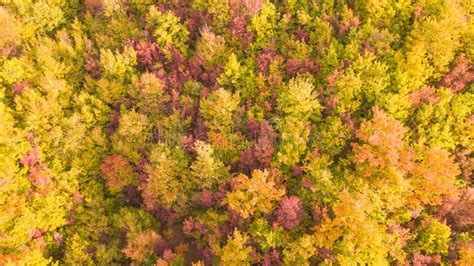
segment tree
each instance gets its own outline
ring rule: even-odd
[[[460,35],[465,24],[462,18],[463,14],[451,3],[447,2],[442,2],[429,6],[421,6],[421,8],[427,12],[416,22],[408,40],[408,48],[416,47],[425,52],[428,67],[434,69],[433,77],[439,77],[441,73],[446,72],[449,64],[454,58],[455,52],[458,48],[460,44]],[[447,30],[440,31],[441,26]]]
[[[28,159],[26,155],[31,146],[26,139],[26,134],[20,129],[15,126],[16,122],[9,108],[4,103],[0,102],[0,120],[4,126],[0,133],[0,162],[2,166],[0,173],[0,178],[3,184],[0,189],[0,209],[2,213],[2,218],[0,221],[0,230],[5,233],[5,237],[0,243],[0,249],[5,250],[1,254],[8,258],[11,253],[15,254],[18,246],[16,244],[17,240],[15,235],[11,230],[11,224],[24,212],[27,207],[27,202],[26,193],[31,190],[31,185],[27,178],[27,171],[18,162],[23,158]],[[2,258],[0,262],[3,262],[7,258]],[[28,164],[23,160],[23,165]]]
[[[129,160],[135,163],[140,159],[140,149],[144,148],[146,144],[151,130],[150,127],[148,118],[144,115],[137,112],[134,110],[124,112],[121,116],[119,126],[112,136],[111,138],[112,142],[113,150],[128,157]]]
[[[257,79],[254,72],[254,65],[253,61],[249,60],[243,61],[243,62],[239,60],[236,54],[232,53],[228,57],[226,62],[222,73],[217,80],[219,84],[225,88],[233,91],[240,94],[238,95],[242,97],[242,100],[250,100],[255,98],[256,96]]]
[[[446,264],[473,265],[474,192],[472,174],[474,163],[474,96],[473,91],[474,29],[472,0],[439,1],[381,0],[320,1],[312,0],[189,0],[0,0],[0,265],[217,265],[363,265]]]
[[[211,30],[208,26],[204,26],[200,31],[201,36],[197,43],[196,52],[199,57],[203,58],[209,67],[214,66],[220,62],[224,56],[226,48],[225,39],[221,36],[217,35],[213,32]]]
[[[413,188],[410,178],[412,173],[417,166],[416,161],[416,152],[406,144],[404,139],[407,129],[398,121],[392,118],[380,109],[373,108],[374,117],[370,120],[364,121],[356,132],[356,135],[359,141],[352,144],[353,152],[351,159],[355,166],[356,174],[356,178],[360,178],[376,191],[388,211],[401,210],[405,208]]]
[[[280,148],[276,155],[276,159],[277,163],[287,166],[292,166],[298,162],[306,151],[310,130],[308,120],[311,118],[319,117],[320,106],[317,100],[317,94],[315,93],[312,79],[305,76],[299,76],[289,81],[287,86],[279,94],[277,100],[277,108],[282,114],[282,118],[279,122],[278,128],[280,132]]]
[[[155,6],[151,5],[148,12],[147,17],[146,15],[147,27],[153,31],[153,36],[155,36],[157,44],[165,51],[169,53],[169,45],[173,46],[179,49],[182,54],[187,54],[187,50],[188,48],[186,43],[188,38],[189,33],[185,25],[181,24],[180,19],[174,15],[172,11],[162,12],[158,10]]]
[[[277,103],[278,109],[284,117],[291,117],[297,119],[306,120],[320,111],[320,106],[317,99],[317,95],[314,88],[313,84],[313,80],[307,77],[303,76],[299,76],[295,78],[290,80],[286,88],[282,89],[278,97]]]
[[[258,244],[261,250],[268,250],[272,248],[276,248],[285,246],[288,240],[288,236],[283,228],[279,226],[270,225],[264,218],[257,218],[251,223],[249,227],[249,231],[250,235],[254,241]]]
[[[337,177],[334,176],[331,169],[331,163],[329,157],[314,152],[308,155],[302,168],[304,173],[301,181],[302,187],[298,190],[302,198],[306,198],[316,205],[320,205],[334,202],[337,198],[337,195],[341,189],[337,181]]]
[[[449,88],[454,92],[461,92],[465,89],[466,85],[474,80],[474,66],[472,62],[463,54],[462,54],[454,60],[453,66],[450,72],[445,75],[441,81],[442,85]]]
[[[458,144],[466,147],[471,147],[471,142],[467,141],[466,137],[470,139],[470,135],[472,125],[469,121],[469,110],[472,109],[472,100],[474,97],[472,93],[465,93],[454,95],[452,91],[445,88],[439,88],[432,96],[432,100],[424,98],[425,103],[419,106],[412,116],[412,122],[410,125],[413,129],[413,141],[418,149],[422,149],[423,146],[429,146],[436,147],[448,150],[453,150]]]
[[[456,4],[449,2],[438,2],[433,4],[423,3],[415,7],[415,19],[413,27],[408,33],[403,33],[407,35],[404,54],[400,53],[397,56],[397,68],[395,73],[396,87],[401,91],[410,93],[421,87],[431,78],[439,78],[443,73],[447,71],[447,67],[454,58],[456,52],[459,48],[460,44],[460,37],[466,22],[462,19],[463,13],[456,6]],[[441,31],[441,28],[446,30]]]
[[[160,240],[160,236],[153,230],[148,230],[150,231],[145,231],[140,233],[136,238],[128,240],[127,245],[123,250],[123,251],[127,257],[139,263],[143,263],[143,262],[148,256],[153,255],[155,246],[157,245],[159,240]]]
[[[409,160],[409,153],[404,142],[404,135],[406,130],[400,122],[390,117],[383,111],[374,107],[373,112],[374,116],[371,120],[363,122],[355,134],[361,142],[352,144],[354,156],[353,160],[361,173],[366,177],[377,176],[384,177],[384,171],[389,171],[391,167],[401,170],[408,170],[411,166]]]
[[[142,193],[146,207],[151,210],[158,206],[160,204],[171,207],[177,202],[180,189],[184,189],[188,174],[187,167],[188,167],[187,163],[179,149],[172,150],[164,144],[160,144],[153,147],[149,156],[149,163],[144,166],[144,170],[147,175],[147,179],[145,183],[141,185]]]
[[[7,8],[1,7],[0,10],[0,29],[1,27],[0,36],[0,50],[3,55],[7,55],[15,49],[17,45],[21,42],[20,31],[19,26],[20,24],[15,17]]]
[[[219,256],[220,263],[224,265],[250,265],[251,260],[250,259],[251,248],[246,245],[248,238],[245,234],[243,234],[237,229],[235,229],[232,235],[228,239],[226,245],[218,250],[217,253]]]
[[[2,65],[2,70],[0,73],[1,82],[7,85],[12,85],[24,79],[25,75],[26,74],[23,66],[23,62],[22,62],[16,58],[12,58],[11,60],[5,60]]]
[[[285,166],[290,167],[298,163],[307,150],[307,144],[309,140],[310,130],[309,123],[302,120],[295,118],[292,117],[281,120],[277,127],[280,132],[279,141],[280,145],[274,160],[277,164]]]
[[[363,194],[351,195],[348,191],[344,191],[339,194],[339,201],[332,207],[334,214],[334,219],[326,217],[321,224],[317,226],[315,230],[314,241],[315,245],[331,250],[337,263],[345,264],[360,263],[373,263],[379,265],[384,265],[388,264],[387,256],[390,248],[387,244],[387,239],[386,228],[370,218],[373,211],[370,201]]]
[[[240,140],[240,135],[234,133],[235,127],[235,117],[239,111],[238,106],[240,101],[240,97],[238,93],[233,94],[221,88],[214,91],[205,99],[201,100],[199,109],[204,120],[204,124],[209,131],[207,135],[210,143],[217,151],[219,158],[226,162],[230,161],[237,156],[236,145]]]
[[[106,181],[106,184],[109,190],[114,193],[118,192],[124,188],[124,187],[135,183],[137,178],[137,174],[134,170],[133,166],[122,156],[118,155],[112,155],[107,157],[101,165],[100,169]]]
[[[163,81],[159,79],[154,75],[150,73],[144,73],[140,78],[140,80],[135,84],[134,89],[130,94],[137,100],[136,106],[140,112],[145,114],[150,117],[157,116],[164,111],[164,108],[169,101],[169,96],[165,92],[165,85]]]
[[[414,185],[417,189],[413,191],[413,200],[412,204],[418,205],[421,204],[438,205],[441,203],[443,196],[451,196],[457,193],[456,184],[456,178],[460,173],[458,166],[454,163],[452,159],[446,151],[436,148],[431,148],[425,152],[419,166],[414,169],[413,174],[413,181]]]
[[[226,202],[229,206],[230,209],[240,214],[243,218],[247,218],[257,213],[267,214],[274,210],[276,200],[277,202],[285,194],[285,190],[277,187],[272,177],[268,171],[254,170],[251,178],[243,174],[240,174],[232,179],[232,191],[228,192]]]
[[[224,2],[217,0],[198,0],[196,1],[192,1],[192,6],[198,10],[202,12],[206,11],[213,16],[212,22],[212,26],[216,29],[216,32],[220,33],[224,33],[231,19],[231,10],[230,10],[232,2]]]
[[[290,230],[298,226],[304,216],[305,212],[301,201],[298,197],[294,196],[289,196],[291,197],[286,197],[282,198],[277,209],[275,213],[277,222],[285,228],[285,229]]]
[[[347,112],[364,113],[376,104],[380,104],[382,97],[390,83],[389,82],[390,78],[387,72],[389,68],[384,63],[379,61],[372,53],[368,53],[362,57],[358,55],[354,63],[347,70],[344,74],[337,78],[335,82],[335,88],[336,94],[330,97],[335,97],[336,105],[336,112],[340,114]]]
[[[474,254],[472,246],[472,241],[471,243],[467,243],[463,245],[462,246],[459,253],[460,253],[460,259],[455,263],[458,265],[466,266],[472,264],[474,261]]]
[[[136,64],[136,51],[131,47],[126,46],[123,53],[116,51],[114,52],[110,49],[100,49],[100,64],[104,77],[97,81],[95,89],[100,99],[110,104],[123,98],[127,95],[128,90],[126,85],[134,74],[134,68]]]
[[[421,227],[418,229],[416,242],[417,248],[429,254],[446,254],[448,251],[448,244],[451,233],[450,228],[446,225],[440,222],[435,219],[425,219],[422,223]]]
[[[219,133],[228,134],[233,130],[233,114],[237,110],[240,100],[239,94],[233,94],[230,92],[221,88],[215,91],[214,91],[205,99],[200,102],[200,111],[203,117],[206,126],[210,131],[214,131]]]
[[[191,167],[192,173],[194,177],[194,182],[196,186],[200,188],[207,189],[214,188],[221,184],[226,180],[228,173],[228,169],[219,159],[214,156],[214,150],[211,145],[208,144],[201,141],[195,141],[195,150],[197,154],[196,160],[192,163]]]
[[[280,15],[277,10],[274,4],[267,2],[260,11],[259,15],[252,16],[248,29],[255,33],[255,39],[254,44],[257,49],[262,48],[267,46],[270,40],[274,39],[276,36],[278,21],[280,19]]]
[[[312,236],[308,235],[304,235],[296,241],[289,244],[287,248],[283,252],[284,257],[283,262],[288,265],[292,264],[301,265],[311,265],[310,260],[317,252]]]
[[[53,1],[43,1],[39,2],[35,2],[32,4],[30,3],[28,8],[23,9],[22,16],[30,19],[26,22],[24,22],[26,27],[24,34],[29,37],[33,36],[36,34],[45,35],[53,31],[63,23],[65,22],[65,11],[67,10],[67,6],[55,4]]]
[[[258,124],[257,132],[251,134],[257,139],[249,147],[244,150],[240,152],[240,167],[246,170],[250,171],[257,168],[262,169],[268,168],[270,166],[272,157],[274,150],[273,146],[275,142],[276,138],[276,134],[272,127],[267,121],[263,121],[262,123]],[[249,127],[254,123],[249,119],[248,121]]]
[[[329,116],[324,118],[321,122],[316,124],[312,129],[310,138],[314,144],[313,144],[316,149],[322,154],[327,155],[331,157],[341,153],[346,145],[350,138],[350,130],[343,120],[337,116]]]

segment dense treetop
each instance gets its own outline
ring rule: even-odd
[[[384,265],[474,265],[474,6],[472,0],[77,0],[0,0],[0,265]]]

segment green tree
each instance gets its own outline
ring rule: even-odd
[[[420,228],[418,228],[416,242],[417,248],[429,254],[447,254],[448,250],[448,243],[450,238],[451,232],[450,228],[446,225],[433,218],[423,220]]]
[[[146,19],[148,27],[153,30],[153,34],[156,38],[157,43],[166,51],[168,51],[168,45],[172,45],[180,50],[182,54],[187,54],[188,47],[186,43],[188,38],[189,33],[185,25],[181,24],[180,19],[174,15],[170,10],[165,13],[160,11],[154,6],[150,6]]]
[[[242,96],[242,100],[249,100],[254,98],[256,93],[256,87],[257,83],[254,71],[254,67],[251,60],[247,60],[243,62],[239,61],[236,54],[233,53],[228,56],[227,61],[224,67],[223,73],[219,76],[218,81],[220,85],[233,91],[237,93]]]
[[[279,93],[277,103],[278,109],[282,114],[283,116],[303,120],[303,121],[308,119],[312,116],[319,113],[321,108],[319,103],[317,99],[317,95],[313,84],[313,80],[307,77],[303,76],[299,76],[289,81],[286,87],[281,89],[281,92]]]
[[[277,164],[288,166],[292,166],[300,161],[306,150],[310,132],[309,119],[319,119],[321,107],[317,99],[317,95],[314,90],[313,79],[303,76],[299,76],[289,81],[286,87],[282,88],[277,99],[277,108],[281,113],[281,120],[278,121],[277,127],[280,132],[280,146],[275,159]]]
[[[255,33],[255,40],[253,45],[257,48],[262,48],[267,46],[272,39],[274,40],[277,34],[278,20],[280,19],[280,15],[277,10],[274,4],[266,2],[263,7],[260,11],[260,13],[252,17],[249,26],[247,28]]]

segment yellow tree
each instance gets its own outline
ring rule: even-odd
[[[282,198],[285,193],[285,188],[278,188],[273,178],[268,171],[254,170],[251,178],[243,174],[240,174],[231,181],[232,185],[232,191],[228,192],[226,201],[230,209],[240,214],[243,218],[247,218],[257,213],[269,214],[273,210],[277,202]]]

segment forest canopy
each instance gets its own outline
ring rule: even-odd
[[[67,0],[0,0],[0,265],[416,265],[474,265],[474,3],[468,0]]]

